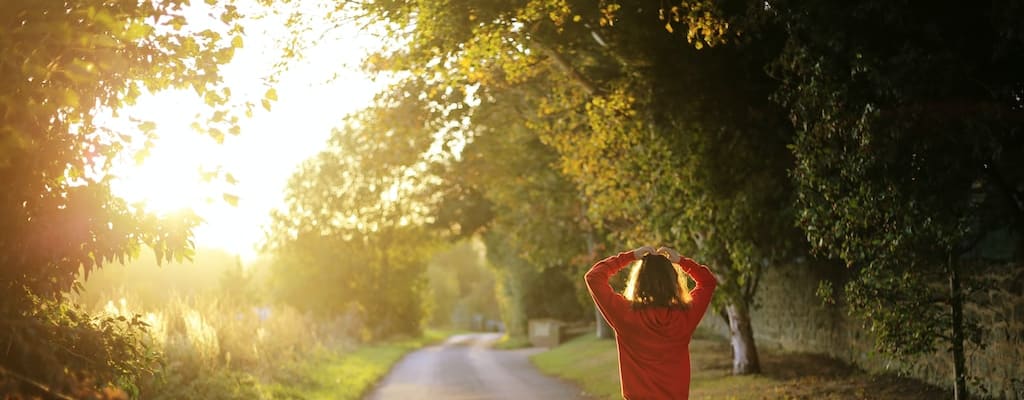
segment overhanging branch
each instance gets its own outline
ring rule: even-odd
[[[602,93],[596,85],[581,74],[568,60],[555,50],[533,39],[531,43],[553,62],[556,67],[566,74],[570,81],[578,86],[591,96],[596,96]]]

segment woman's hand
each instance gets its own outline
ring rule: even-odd
[[[650,246],[643,246],[633,250],[635,258],[639,260],[640,259],[647,255],[655,253],[655,249]]]
[[[677,263],[681,260],[681,256],[677,251],[673,249],[668,247],[662,246],[656,250],[656,253],[666,256],[671,262],[679,264]]]

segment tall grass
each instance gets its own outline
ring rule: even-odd
[[[149,326],[148,338],[151,349],[163,353],[163,363],[158,373],[140,384],[140,398],[160,400],[191,398],[216,399],[263,399],[288,397],[267,388],[306,378],[299,372],[302,361],[320,354],[338,354],[356,346],[353,333],[361,331],[356,321],[344,318],[332,321],[319,320],[286,307],[265,307],[248,305],[226,298],[174,295],[162,306],[144,309],[127,294],[102,302],[102,311],[115,316],[141,314]]]

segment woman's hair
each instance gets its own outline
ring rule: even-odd
[[[651,254],[643,257],[641,262],[634,265],[630,273],[624,295],[632,304],[633,309],[638,309],[652,307],[664,307],[682,309],[688,308],[692,300],[688,287],[687,276],[665,256],[657,254]]]

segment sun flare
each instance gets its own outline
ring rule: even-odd
[[[133,116],[155,123],[157,136],[149,153],[141,162],[126,161],[113,172],[117,178],[114,184],[114,191],[131,204],[142,204],[146,210],[162,214],[184,209],[195,209],[204,204],[209,204],[214,198],[215,184],[203,179],[202,171],[217,168],[211,164],[215,149],[211,148],[211,139],[191,130],[188,124],[197,109],[187,93],[165,92],[145,98],[128,112]]]
[[[186,209],[194,210],[205,222],[195,231],[197,246],[219,248],[250,258],[255,256],[255,246],[263,236],[262,227],[269,219],[269,211],[282,205],[285,184],[299,163],[322,150],[333,127],[338,126],[343,116],[368,105],[384,84],[373,80],[358,68],[367,50],[376,47],[378,39],[355,28],[324,28],[329,34],[321,36],[283,71],[275,69],[281,61],[281,39],[285,34],[282,16],[254,19],[246,29],[245,44],[220,71],[237,104],[248,102],[256,104],[251,116],[239,121],[240,135],[227,137],[220,143],[191,127],[199,115],[208,115],[210,110],[203,100],[190,91],[170,91],[145,95],[111,122],[111,126],[132,127],[131,119],[155,122],[156,137],[147,157],[140,163],[128,159],[114,168],[113,192],[133,204],[142,204],[147,210],[160,214]],[[274,88],[277,98],[266,111],[259,103],[269,88]]]

